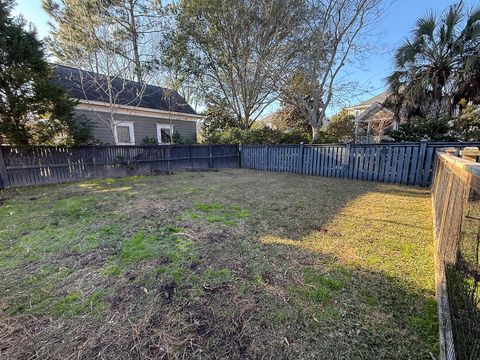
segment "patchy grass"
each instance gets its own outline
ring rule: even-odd
[[[420,189],[336,179],[233,170],[211,173],[182,173],[166,176],[98,180],[80,183],[10,190],[3,193],[0,207],[0,358],[119,358],[179,358],[416,358],[425,359],[438,352],[436,307],[434,296],[433,249],[429,191]]]

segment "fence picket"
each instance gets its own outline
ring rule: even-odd
[[[106,177],[114,177],[146,173],[154,171],[219,168],[224,167],[240,167],[257,170],[322,176],[395,183],[406,185],[429,186],[436,150],[443,147],[479,146],[480,143],[428,143],[423,141],[419,143],[403,143],[379,145],[274,145],[270,146],[206,145],[136,146],[82,146],[69,148],[61,147],[36,147],[19,149],[6,146],[0,147],[0,187],[16,187],[29,185],[68,182]]]
[[[7,146],[1,146],[0,176],[1,180],[0,187],[16,187],[43,184],[71,182],[97,178],[144,174],[150,172],[172,168],[181,170],[189,168],[206,169],[210,161],[212,167],[239,167],[239,145],[194,145],[190,146],[180,145],[168,145],[166,146],[77,146],[69,148],[63,147],[32,147],[19,149]],[[244,151],[243,164],[249,164],[250,160]],[[203,151],[201,156],[197,154],[196,149]],[[209,147],[213,150],[208,152]]]
[[[411,163],[411,158],[412,148],[413,147],[409,146],[406,148],[405,155],[405,159],[402,172],[403,173],[402,175],[401,184],[406,185],[407,183],[408,178],[409,174],[409,170]]]
[[[398,153],[397,169],[396,176],[394,181],[397,185],[398,184],[401,182],[403,166],[404,162],[405,151],[405,147],[400,147]]]

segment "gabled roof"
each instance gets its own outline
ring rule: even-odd
[[[352,106],[351,107],[351,108],[358,107],[363,107],[370,106],[376,103],[383,104],[386,99],[390,94],[389,91],[385,91],[359,104]]]
[[[195,110],[187,103],[185,99],[174,90],[147,84],[143,84],[118,78],[114,78],[110,82],[113,89],[112,92],[116,97],[115,104],[182,113],[189,114],[196,114]],[[79,100],[97,101],[99,102],[110,103],[105,89],[108,83],[106,76],[75,68],[56,64],[53,64],[54,81],[64,86],[72,97]]]
[[[393,112],[379,103],[380,102],[376,102],[371,105],[364,111],[353,120],[357,123],[358,123],[362,122],[366,120],[371,116],[382,110],[387,112],[393,115]]]

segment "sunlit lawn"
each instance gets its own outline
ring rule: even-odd
[[[259,358],[361,358],[427,358],[437,354],[437,323],[434,296],[433,244],[430,194],[428,190],[348,180],[234,170],[128,178],[10,190],[3,193],[0,205],[0,358]]]

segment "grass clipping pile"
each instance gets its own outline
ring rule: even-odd
[[[0,357],[9,359],[38,358],[123,358],[337,358],[423,358],[437,351],[435,304],[433,300],[433,264],[430,258],[431,225],[411,215],[429,217],[429,199],[426,191],[340,180],[229,170],[216,173],[187,173],[155,177],[137,177],[33,188],[4,193],[0,214]],[[393,223],[386,214],[392,211],[400,213]],[[322,189],[311,193],[298,190],[300,181],[303,189]]]

